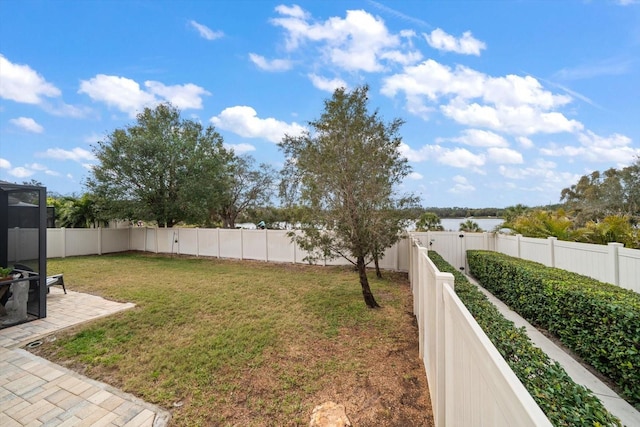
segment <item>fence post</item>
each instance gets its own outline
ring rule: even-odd
[[[61,247],[62,258],[65,258],[66,256],[66,229],[67,228],[63,227],[61,229],[61,241],[62,249]]]
[[[557,237],[549,236],[547,239],[549,246],[549,262],[548,266],[553,267],[555,267],[556,263],[555,262],[555,244],[557,240]]]
[[[608,245],[609,260],[607,263],[607,281],[619,287],[619,262],[618,249],[625,246],[621,243],[617,243],[611,242]]]
[[[200,228],[198,226],[196,229],[196,257],[199,257],[199,232]]]
[[[520,234],[518,234],[516,235],[517,251],[517,258],[521,258],[521,238],[524,237]]]
[[[437,411],[434,418],[437,426],[446,426],[446,409],[448,405],[453,405],[453,402],[447,402],[446,372],[447,368],[447,341],[450,341],[452,337],[447,335],[447,326],[448,322],[446,316],[444,298],[444,287],[449,285],[452,290],[454,286],[454,276],[450,273],[436,273],[436,301],[435,305],[436,315],[436,372],[437,404]]]
[[[98,247],[98,255],[102,255],[102,227],[98,227],[96,230],[97,235]]]
[[[220,258],[220,228],[217,228],[217,257]]]
[[[243,230],[243,228],[240,228],[240,243],[241,245],[240,250],[241,248],[240,255],[240,259],[242,260],[244,259],[243,255],[244,247]]]
[[[266,262],[269,262],[268,245],[268,230],[265,226],[264,230],[265,240],[265,256]]]

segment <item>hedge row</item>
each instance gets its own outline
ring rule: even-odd
[[[476,286],[472,285],[466,277],[449,264],[436,252],[429,250],[428,255],[440,271],[452,273],[455,278],[454,285],[456,293],[516,375],[554,426],[621,426],[620,421],[605,409],[601,402],[586,388],[574,382],[559,364],[551,360],[543,351],[532,344],[524,328],[516,328],[513,322],[507,320]]]
[[[468,251],[467,257],[471,273],[481,284],[531,323],[546,329],[560,339],[566,346],[574,351],[597,370],[618,385],[623,396],[633,405],[640,410],[640,294],[584,276],[495,252],[483,251]]]

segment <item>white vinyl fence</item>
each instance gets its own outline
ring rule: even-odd
[[[178,228],[170,229],[135,227],[131,228],[63,229],[48,229],[47,240],[47,253],[49,258],[119,252],[130,250],[191,255],[279,262],[304,263],[307,254],[287,237],[287,231],[271,230]],[[415,232],[410,234],[420,240],[425,247],[436,251],[452,265],[467,271],[466,251],[470,249],[492,250],[592,277],[598,280],[614,284],[640,293],[640,250],[624,248],[620,243],[600,245],[560,241],[553,237],[541,239],[490,233],[444,232]],[[400,271],[408,271],[408,257],[409,239],[403,239],[387,250],[380,264],[381,268]],[[35,242],[26,235],[35,231],[28,229],[11,229],[9,233],[9,258],[17,260],[30,259],[33,251],[38,247],[31,248],[24,242]],[[344,259],[321,261],[326,265],[348,264]]]
[[[102,254],[132,250],[160,253],[256,260],[271,262],[300,263],[308,263],[304,259],[308,254],[290,240],[285,230],[206,229],[198,228],[135,228],[108,229],[48,229],[47,242],[47,258],[53,258],[82,255]],[[403,239],[387,250],[380,262],[380,268],[389,270],[408,271],[408,239]],[[346,265],[350,262],[342,259],[320,261],[325,265]]]
[[[546,239],[490,233],[441,232],[410,233],[428,247],[436,251],[452,265],[467,272],[466,249],[480,249],[497,251],[508,255],[538,262],[551,267],[555,267],[581,274],[640,293],[640,250],[625,248],[619,243],[612,243],[601,245],[562,241],[552,236]]]
[[[468,426],[475,425],[498,426],[552,426],[549,421],[453,290],[454,281],[453,274],[440,272],[427,255],[428,249],[412,238],[409,274],[414,300],[414,310],[419,328],[420,356],[424,363],[428,381],[436,426]]]

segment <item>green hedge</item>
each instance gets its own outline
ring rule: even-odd
[[[516,328],[513,322],[507,320],[476,286],[472,285],[465,276],[449,264],[435,251],[428,251],[428,255],[440,271],[453,273],[455,280],[455,292],[470,312],[554,426],[621,426],[619,420],[607,411],[599,400],[586,388],[574,382],[559,364],[553,361],[541,350],[533,345],[523,328]]]
[[[483,251],[467,251],[470,272],[481,284],[531,323],[546,329],[557,337],[597,370],[618,385],[623,396],[640,410],[640,294],[584,276],[495,252]]]

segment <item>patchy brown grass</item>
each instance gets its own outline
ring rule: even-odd
[[[406,275],[388,272],[382,280],[370,278],[373,291],[382,309],[367,309],[362,298],[356,273],[349,268],[325,267],[195,258],[174,258],[145,254],[120,254],[111,256],[70,258],[49,261],[49,271],[63,272],[69,289],[137,303],[137,308],[58,334],[56,340],[36,349],[40,355],[134,394],[147,401],[163,406],[173,413],[172,425],[269,426],[308,425],[313,407],[330,399],[344,405],[354,426],[400,426],[433,425],[428,388],[423,367],[418,355],[417,328],[411,311],[412,300]]]

